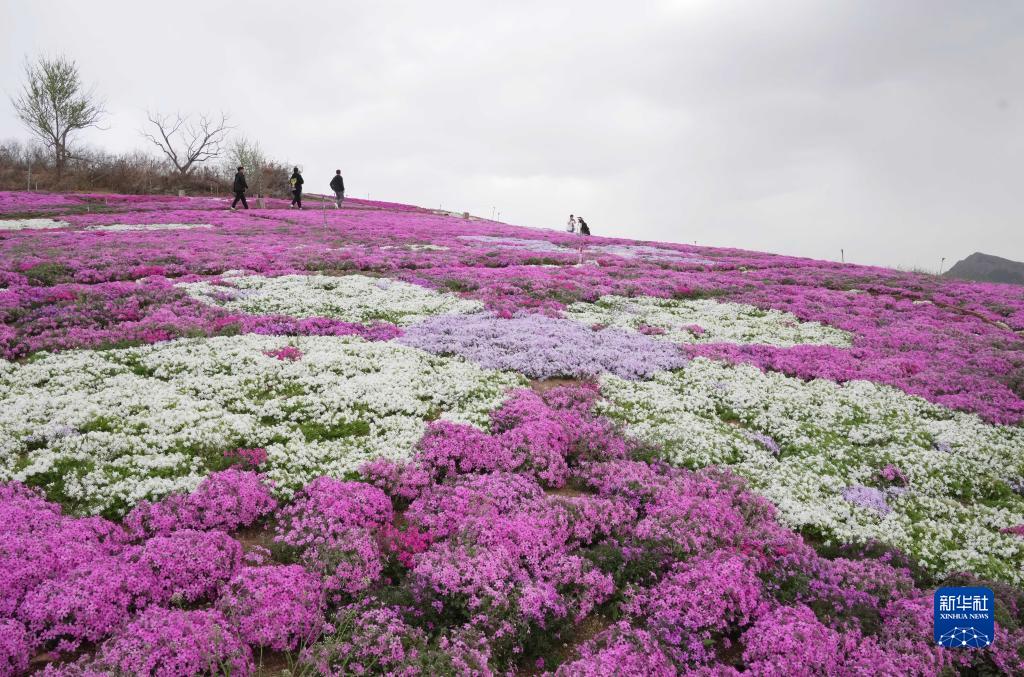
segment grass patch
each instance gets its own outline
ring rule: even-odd
[[[439,282],[443,288],[453,292],[468,292],[476,290],[478,286],[475,282],[452,278],[447,278]]]
[[[57,262],[44,262],[31,267],[23,273],[29,280],[33,284],[37,286],[52,286],[59,283],[71,280],[72,270],[64,264]]]
[[[299,428],[307,442],[335,440],[350,437],[361,437],[369,435],[370,429],[369,423],[363,420],[358,419],[354,421],[347,421],[329,426],[318,422],[308,422],[299,424]]]
[[[58,458],[47,471],[31,475],[23,481],[26,486],[43,489],[48,501],[59,503],[73,513],[77,513],[82,504],[81,500],[68,494],[68,486],[76,480],[93,471],[94,467],[94,462],[68,458]]]
[[[114,423],[111,419],[101,416],[87,422],[79,428],[80,433],[84,434],[94,432],[113,432],[115,429]]]

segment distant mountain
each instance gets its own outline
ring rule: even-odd
[[[1024,285],[1024,263],[976,252],[952,266],[943,276],[947,277],[966,280]]]

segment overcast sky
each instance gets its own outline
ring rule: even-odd
[[[307,191],[325,191],[335,168],[342,168],[349,194],[467,211],[517,224],[560,228],[570,212],[584,215],[596,234],[729,246],[839,260],[841,247],[848,261],[933,268],[979,251],[1024,261],[1024,3],[1009,0],[742,2],[667,0],[657,2],[549,1],[191,2],[5,0],[0,7],[0,89],[10,96],[21,86],[24,55],[64,53],[76,59],[83,75],[107,100],[109,130],[87,133],[85,141],[115,151],[139,148],[146,109],[230,112],[240,131],[259,140],[271,156],[303,166]],[[6,101],[0,101],[0,138],[27,138]]]

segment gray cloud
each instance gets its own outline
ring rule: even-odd
[[[3,39],[0,87],[10,93],[18,88],[23,54],[66,51],[109,99],[110,130],[90,134],[89,141],[119,150],[143,146],[137,133],[146,107],[230,110],[240,127],[278,158],[302,164],[311,190],[341,166],[353,194],[490,214],[493,206],[510,222],[558,228],[570,211],[584,214],[599,234],[733,246],[834,259],[844,247],[849,261],[935,267],[977,250],[1024,260],[1024,231],[1020,224],[1020,168],[1024,138],[1024,6],[1007,2],[644,2],[533,2],[217,3],[185,1],[166,7],[137,2],[51,2],[5,4],[0,11]],[[25,136],[7,106],[0,106],[0,138]]]

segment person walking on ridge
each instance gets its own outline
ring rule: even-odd
[[[293,199],[290,206],[302,209],[301,201],[302,199],[302,186],[304,181],[298,167],[294,167],[293,172],[289,180],[292,190]]]
[[[248,187],[244,174],[244,166],[238,166],[233,183],[233,190],[235,197],[230,208],[234,212],[237,204],[240,200],[246,210],[250,209],[247,204],[245,193]]]
[[[579,227],[579,231],[581,235],[586,236],[590,236],[591,233],[589,227],[582,217],[579,217],[577,220]]]
[[[330,187],[334,192],[336,196],[336,208],[340,209],[344,198],[344,192],[345,190],[343,178],[341,175],[341,170],[339,168],[330,183]]]
[[[566,230],[569,233],[575,233],[576,229],[577,221],[574,215],[570,214],[567,225]]]

